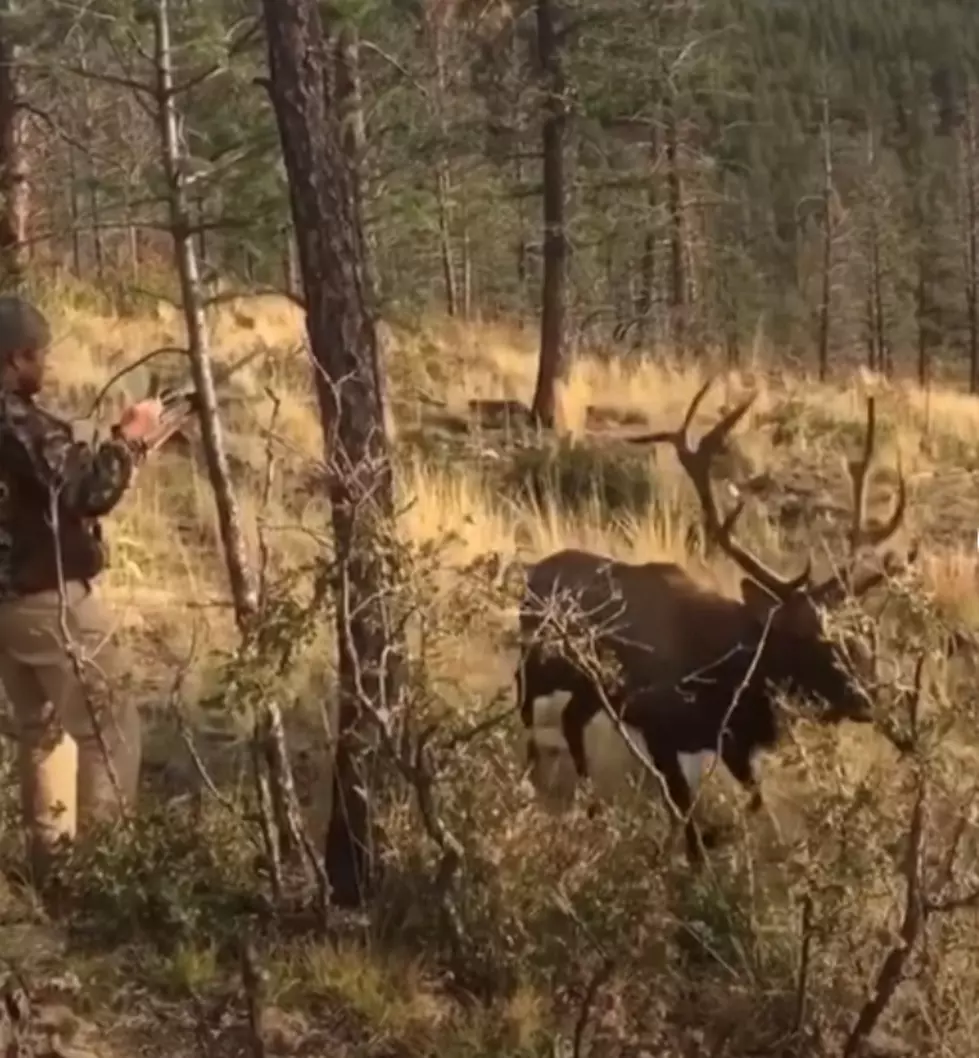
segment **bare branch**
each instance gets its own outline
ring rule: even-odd
[[[116,86],[128,89],[138,95],[153,99],[154,89],[151,84],[136,79],[101,71],[92,71],[82,66],[68,64],[60,66],[60,68],[73,75],[83,79]],[[48,68],[46,64],[27,62],[23,65],[36,70],[44,70]]]

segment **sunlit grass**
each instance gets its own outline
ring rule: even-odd
[[[956,472],[955,456],[979,451],[979,421],[973,400],[959,393],[889,383],[862,374],[849,386],[798,385],[781,372],[726,374],[706,401],[695,430],[750,390],[758,397],[736,434],[737,449],[752,467],[782,475],[819,458],[827,469],[827,485],[846,495],[846,459],[853,456],[869,392],[878,394],[881,465],[895,467],[897,457],[912,482]],[[461,563],[488,552],[531,559],[565,546],[587,547],[634,560],[674,560],[727,591],[736,591],[739,573],[723,560],[703,569],[687,553],[693,514],[687,483],[671,453],[660,451],[648,457],[659,501],[649,515],[611,519],[594,502],[572,515],[552,504],[519,502],[498,492],[466,464],[398,457],[398,488],[403,530],[417,544],[455,534],[449,553]],[[282,563],[299,562],[316,552],[316,538],[296,525],[298,506],[317,529],[324,529],[325,503],[301,485],[301,471],[322,459],[322,436],[316,405],[302,367],[303,315],[283,299],[267,297],[223,306],[212,318],[211,337],[215,359],[228,363],[259,343],[268,353],[264,366],[247,369],[235,384],[239,398],[227,409],[226,434],[231,455],[252,471],[237,487],[248,539],[254,553],[259,521],[265,524]],[[230,616],[214,604],[227,595],[213,502],[202,466],[182,453],[167,453],[144,468],[136,488],[109,520],[114,559],[105,583],[129,630],[184,627],[186,614],[207,607],[206,633],[217,639],[230,633]],[[435,318],[410,332],[384,328],[384,352],[390,368],[389,396],[402,423],[427,430],[417,395],[419,391],[461,412],[472,398],[506,398],[529,402],[536,375],[536,333],[500,323],[475,325]],[[701,369],[641,356],[607,358],[579,357],[560,393],[560,419],[564,430],[580,439],[588,431],[589,407],[612,412],[616,420],[608,429],[625,435],[647,422],[653,428],[677,425],[705,375]],[[182,343],[180,320],[169,306],[126,319],[98,313],[78,297],[49,298],[58,340],[52,359],[57,401],[67,403],[80,386],[103,383],[124,365],[154,347]],[[963,549],[932,554],[922,566],[929,583],[958,611],[972,614],[975,592],[974,531],[963,533]],[[781,538],[760,510],[750,509],[742,528],[753,544],[787,569],[804,556],[780,554]],[[270,451],[275,454],[277,473],[268,507],[262,505],[258,483]],[[774,448],[772,419],[785,405],[792,443]],[[264,434],[274,411],[269,389],[278,403],[273,447]]]

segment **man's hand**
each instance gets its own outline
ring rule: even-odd
[[[157,398],[147,398],[131,406],[125,410],[118,424],[118,431],[127,441],[146,442],[159,430],[164,412],[164,404]]]

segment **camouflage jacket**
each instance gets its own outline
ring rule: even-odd
[[[0,393],[0,601],[55,589],[65,581],[94,579],[103,569],[105,561],[98,519],[108,513],[122,498],[132,478],[138,455],[136,447],[117,437],[94,447],[76,441],[70,425],[39,408],[32,400],[10,393]]]

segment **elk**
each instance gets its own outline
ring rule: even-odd
[[[726,414],[693,447],[689,429],[713,381],[709,379],[695,395],[679,428],[631,439],[638,444],[671,444],[699,499],[706,538],[743,571],[740,601],[700,585],[679,565],[668,562],[628,563],[587,551],[568,549],[551,554],[529,568],[520,609],[521,656],[517,674],[518,709],[528,734],[528,765],[537,768],[541,755],[535,732],[535,706],[540,700],[558,702],[561,735],[580,778],[589,774],[584,734],[596,715],[606,712],[654,763],[676,807],[683,813],[691,802],[690,785],[683,758],[717,752],[728,771],[750,793],[749,812],[764,805],[753,759],[777,742],[776,695],[779,691],[823,702],[816,715],[828,722],[870,722],[872,703],[865,686],[872,660],[864,644],[853,637],[837,643],[826,634],[822,612],[850,595],[860,597],[915,557],[913,549],[902,563],[891,552],[875,567],[856,573],[856,560],[862,547],[881,548],[901,528],[908,499],[900,467],[893,511],[883,524],[866,527],[866,491],[875,445],[875,406],[868,399],[865,441],[861,457],[850,466],[853,491],[850,569],[813,584],[811,561],[795,577],[782,578],[739,543],[733,533],[745,506],[743,500],[722,517],[710,483],[711,464],[757,397],[753,394]],[[618,671],[611,680],[595,666],[595,654],[609,656]],[[697,860],[700,846],[692,822],[687,822],[687,855]]]

